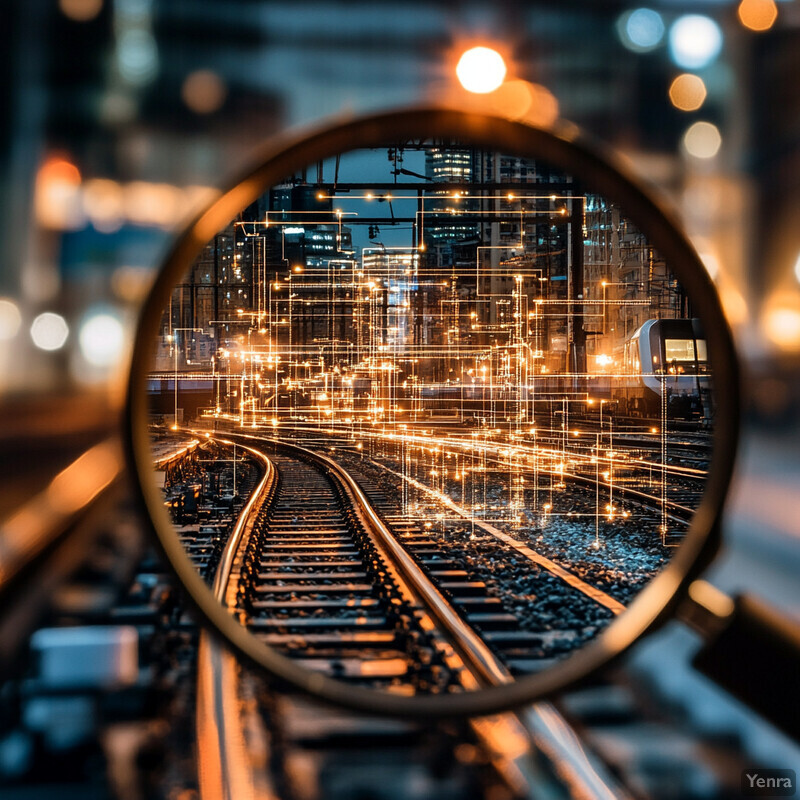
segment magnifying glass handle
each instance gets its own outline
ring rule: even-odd
[[[680,615],[705,637],[706,641],[693,660],[694,667],[794,739],[800,741],[800,715],[797,701],[800,678],[800,625],[756,597],[744,594],[731,599],[703,581],[697,581],[690,587],[689,600]]]

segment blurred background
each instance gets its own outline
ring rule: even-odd
[[[653,0],[645,6],[614,0],[455,2],[435,0],[372,3],[319,0],[30,0],[0,5],[0,96],[6,112],[0,123],[0,453],[3,467],[0,512],[11,516],[77,456],[116,428],[124,394],[128,354],[140,306],[175,231],[247,164],[249,156],[271,135],[339,117],[437,100],[469,106],[474,101],[455,75],[461,53],[478,44],[501,52],[508,68],[505,88],[484,100],[509,117],[545,120],[563,116],[621,153],[636,173],[675,207],[719,291],[735,335],[745,374],[742,454],[725,524],[726,548],[709,575],[725,591],[751,590],[797,620],[800,614],[797,574],[800,567],[800,419],[800,2],[788,0]],[[735,738],[748,759],[778,767],[798,767],[798,750],[788,740],[692,672],[687,662],[698,641],[676,624],[636,649],[626,666],[652,693],[653,702],[674,711],[688,730]],[[671,746],[682,760],[680,741],[656,735],[644,744],[662,756]],[[8,751],[7,739],[0,738],[0,769]],[[629,759],[630,743],[611,741]]]

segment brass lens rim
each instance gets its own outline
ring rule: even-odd
[[[481,113],[439,108],[416,108],[358,118],[267,144],[247,172],[183,230],[165,260],[142,311],[133,350],[126,411],[126,445],[138,498],[155,532],[162,551],[206,625],[249,662],[266,670],[277,688],[291,688],[355,711],[411,718],[453,718],[498,713],[556,694],[587,680],[668,619],[693,579],[710,563],[720,544],[719,522],[734,467],[739,425],[739,369],[733,340],[716,291],[702,263],[671,214],[631,177],[618,158],[587,139],[572,123],[562,123],[546,129]],[[614,620],[595,640],[553,667],[504,685],[455,694],[406,697],[349,685],[303,667],[259,641],[229,614],[195,570],[175,532],[153,477],[146,393],[148,365],[162,312],[173,288],[214,234],[271,186],[298,169],[349,150],[382,146],[399,139],[449,139],[478,147],[519,156],[542,159],[621,206],[677,275],[703,322],[716,400],[712,455],[704,496],[683,542],[667,566],[638,594],[626,612]]]

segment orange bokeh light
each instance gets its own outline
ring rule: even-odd
[[[684,111],[693,111],[699,109],[704,103],[707,93],[705,85],[701,78],[692,74],[684,73],[674,79],[669,89],[669,96],[673,106]]]
[[[82,223],[82,210],[80,200],[81,174],[76,166],[60,156],[52,156],[44,161],[36,175],[34,208],[37,221],[43,227],[60,230],[78,228]]]
[[[70,162],[60,157],[51,157],[46,160],[40,168],[37,178],[44,183],[58,183],[76,186],[80,184],[81,180],[81,176],[77,167]]]
[[[769,30],[777,19],[778,11],[775,0],[742,0],[738,8],[738,16],[743,26],[751,30],[759,32]]]

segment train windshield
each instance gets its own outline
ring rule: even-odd
[[[664,355],[665,363],[677,372],[684,373],[695,373],[695,366],[699,372],[705,371],[705,363],[707,359],[706,341],[701,339],[687,338],[664,338]]]
[[[696,352],[694,339],[665,339],[665,358],[667,362],[694,362]]]

